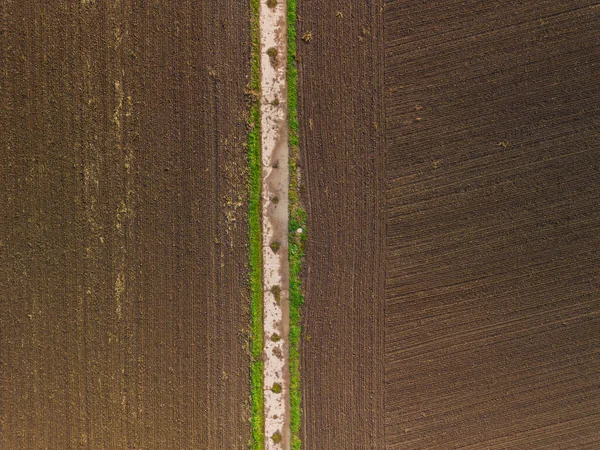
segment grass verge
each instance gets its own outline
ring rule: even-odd
[[[306,237],[306,214],[300,205],[299,190],[299,173],[297,165],[299,154],[299,143],[297,101],[296,31],[297,19],[297,0],[287,0],[287,22],[288,42],[287,67],[288,117],[290,161],[289,217],[289,254],[290,276],[290,348],[289,352],[290,376],[291,448],[295,450],[301,449],[300,431],[302,411],[301,398],[300,369],[300,339],[301,335],[300,312],[303,301],[300,279],[301,268]],[[296,233],[301,227],[302,233]]]
[[[248,144],[249,182],[249,238],[250,243],[249,256],[251,295],[251,411],[252,440],[249,446],[256,450],[264,449],[263,364],[262,360],[263,340],[263,313],[262,260],[261,207],[261,158],[260,107],[259,101],[260,83],[259,17],[259,0],[250,0],[251,6],[251,71],[249,87],[249,93],[251,97]]]

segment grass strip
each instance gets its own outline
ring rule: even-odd
[[[299,174],[297,165],[299,154],[299,131],[297,105],[298,101],[297,87],[296,44],[297,9],[297,0],[287,0],[287,28],[288,34],[287,51],[287,88],[289,143],[289,164],[290,176],[289,199],[289,255],[290,277],[290,332],[289,336],[290,346],[289,352],[290,380],[291,448],[297,450],[301,448],[300,432],[302,411],[301,398],[300,369],[300,343],[301,331],[300,312],[303,301],[300,278],[306,238],[306,214],[300,205],[299,188]],[[296,231],[302,229],[301,234]]]
[[[261,204],[261,144],[260,121],[260,56],[259,33],[259,0],[250,0],[251,6],[251,70],[249,88],[249,93],[251,100],[250,108],[248,145],[249,181],[249,238],[250,243],[249,254],[251,298],[251,418],[252,433],[250,447],[256,450],[262,450],[264,446],[264,409],[263,386],[263,363],[262,358],[263,344],[263,288],[262,255]]]

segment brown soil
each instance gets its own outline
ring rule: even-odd
[[[385,22],[386,44],[387,237],[386,328],[386,445],[391,448],[597,448],[600,443],[600,358],[600,191],[598,186],[600,105],[599,67],[600,10],[589,1],[481,2],[437,2],[435,7],[396,0],[386,4]]]
[[[146,7],[132,0],[115,1],[39,2],[1,2],[1,85],[0,270],[0,447],[4,449],[133,448],[166,449],[205,448],[244,448],[249,440],[248,401],[249,391],[247,249],[245,174],[247,162],[244,88],[249,70],[249,11],[245,2],[158,2]]]
[[[305,295],[301,372],[303,411],[302,439],[305,449],[326,449],[381,448],[383,444],[384,413],[382,392],[384,347],[383,313],[384,275],[382,246],[384,234],[383,207],[383,163],[381,89],[381,16],[378,2],[313,0],[300,3],[298,37],[311,33],[311,40],[298,38],[300,96],[302,199],[308,215],[308,236],[303,284]]]
[[[311,33],[310,43],[299,39],[301,145],[303,198],[309,218],[304,280],[303,343],[302,349],[303,439],[306,448],[590,448],[600,446],[600,391],[597,380],[600,369],[600,252],[600,209],[598,131],[600,124],[597,48],[600,9],[587,6],[593,2],[467,2],[385,2],[385,86],[378,71],[383,29],[375,6],[315,0],[300,3],[300,35]]]

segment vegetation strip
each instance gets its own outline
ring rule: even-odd
[[[306,236],[306,214],[300,204],[299,190],[300,174],[298,169],[299,143],[297,101],[296,31],[297,19],[297,0],[287,0],[287,91],[289,143],[289,167],[290,175],[289,198],[289,257],[290,277],[289,281],[290,299],[289,363],[290,367],[290,397],[291,445],[292,449],[297,450],[301,448],[300,432],[302,411],[300,374],[300,339],[301,335],[300,310],[304,300],[301,289],[300,276]]]
[[[259,103],[260,79],[259,26],[258,18],[259,10],[259,0],[251,0],[251,72],[248,93],[251,99],[249,123],[250,128],[248,140],[249,182],[249,218],[250,262],[251,308],[252,321],[251,326],[251,407],[252,441],[249,446],[255,450],[264,449],[264,415],[263,392],[263,364],[262,360],[263,340],[262,240],[261,221],[261,158],[260,107]]]
[[[262,352],[264,344],[263,331],[262,245],[261,240],[261,180],[260,83],[259,0],[251,0],[251,22],[252,42],[251,75],[249,86],[249,95],[252,100],[250,108],[250,127],[248,147],[249,155],[249,192],[250,263],[252,322],[251,343],[252,363],[251,373],[252,393],[252,441],[250,447],[256,450],[263,449],[265,444],[264,427],[263,371]],[[289,193],[289,261],[290,273],[289,290],[290,312],[289,348],[290,392],[291,447],[297,450],[301,448],[300,432],[301,420],[300,344],[300,311],[303,301],[300,280],[300,274],[306,236],[306,214],[300,205],[299,192],[299,174],[297,165],[299,148],[297,101],[296,34],[297,12],[297,0],[287,0],[287,93],[289,145],[290,156],[289,161],[290,180]]]

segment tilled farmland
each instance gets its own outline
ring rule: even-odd
[[[600,109],[598,30],[600,11],[589,2],[531,2],[520,4],[464,3],[442,2],[426,12],[422,5],[393,1],[386,5],[386,227],[386,444],[392,448],[590,448],[600,445],[600,392],[597,381],[600,364],[600,284],[600,193],[598,189]]]
[[[309,42],[300,43],[300,105],[304,200],[308,212],[310,236],[306,252],[302,374],[304,410],[303,437],[306,448],[591,448],[600,445],[600,391],[597,386],[599,346],[600,213],[598,128],[600,124],[597,47],[600,12],[592,3],[530,2],[524,5],[471,2],[410,3],[389,0],[381,8],[311,0],[301,7],[301,31],[312,35]]]
[[[89,2],[1,2],[2,15],[1,216],[0,324],[2,357],[0,411],[0,447],[4,449],[126,449],[245,448],[249,439],[249,356],[248,351],[249,305],[246,206],[247,137],[245,88],[249,71],[249,11],[242,2],[183,2],[175,9],[168,1],[145,5],[133,1]]]

